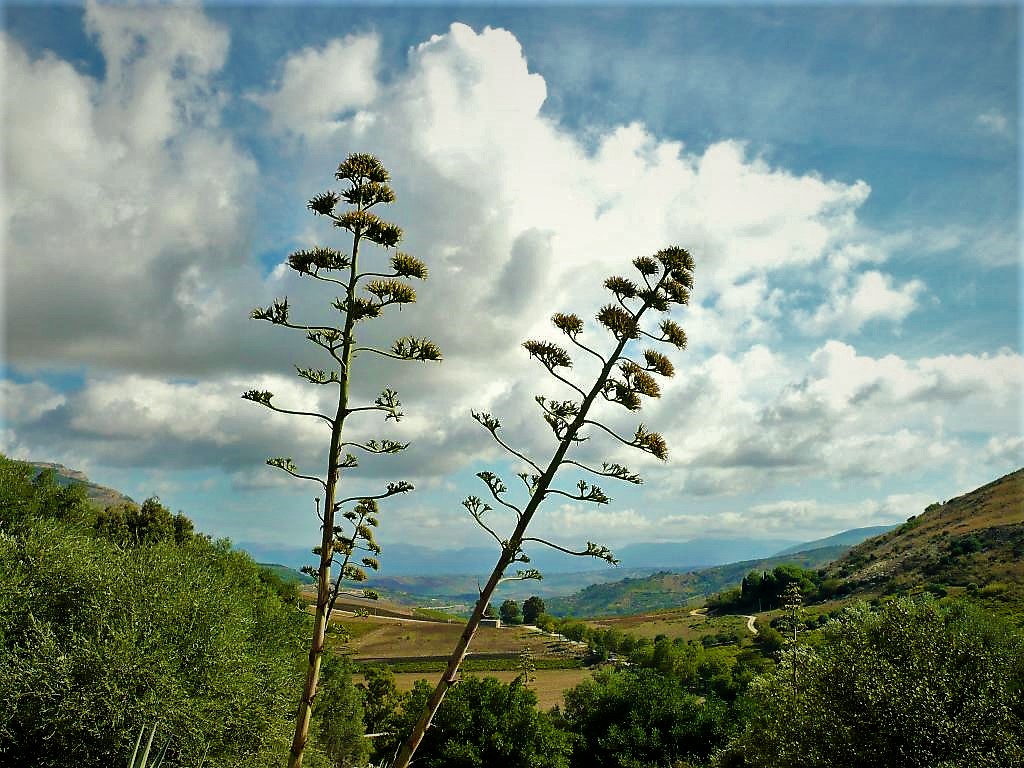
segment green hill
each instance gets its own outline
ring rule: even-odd
[[[286,583],[311,584],[315,581],[312,577],[307,574],[297,571],[287,566],[274,563],[258,563],[256,564],[272,572],[279,578]]]
[[[847,590],[855,594],[895,593],[926,586],[937,592],[961,591],[999,613],[1011,613],[1024,621],[1024,506],[1024,469],[1020,469],[971,492],[943,503],[934,503],[893,531],[866,541],[850,550],[828,567],[828,575],[842,580]]]
[[[661,572],[648,577],[628,579],[612,583],[592,585],[568,597],[552,598],[547,602],[547,612],[558,616],[571,615],[585,617],[626,615],[676,607],[736,585],[751,570],[769,570],[781,564],[793,564],[810,569],[822,567],[846,551],[847,547],[835,546],[778,557],[744,561],[685,573]]]

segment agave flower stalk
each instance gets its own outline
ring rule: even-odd
[[[407,768],[447,690],[457,681],[460,667],[496,587],[504,580],[542,577],[536,569],[519,570],[514,576],[505,576],[511,564],[530,562],[523,546],[544,545],[571,555],[596,557],[614,564],[618,561],[607,547],[591,542],[578,551],[526,533],[531,522],[546,498],[555,495],[582,502],[607,504],[610,500],[601,488],[581,478],[572,490],[555,487],[556,475],[568,466],[589,476],[604,477],[640,484],[641,477],[618,463],[603,462],[599,468],[568,457],[571,447],[601,432],[623,444],[667,461],[667,446],[661,435],[638,424],[632,436],[624,436],[588,415],[598,398],[619,405],[632,412],[641,409],[641,396],[660,397],[660,387],[653,374],[668,378],[675,374],[671,360],[653,346],[643,349],[640,359],[629,356],[642,341],[684,349],[687,342],[685,331],[670,317],[662,317],[655,332],[645,329],[644,318],[650,312],[665,314],[675,305],[687,305],[693,284],[694,260],[685,249],[670,246],[651,257],[638,257],[632,262],[640,278],[609,277],[603,285],[615,298],[599,310],[595,320],[613,337],[612,351],[603,354],[581,340],[585,324],[577,315],[556,313],[551,321],[576,347],[599,360],[601,367],[596,379],[586,389],[571,379],[573,360],[567,349],[549,341],[527,340],[523,345],[531,357],[538,359],[551,376],[575,393],[573,399],[558,402],[539,395],[536,400],[558,443],[552,457],[543,465],[510,446],[500,434],[500,421],[485,412],[472,415],[510,455],[530,469],[518,475],[525,487],[525,504],[514,503],[504,482],[492,472],[478,472],[493,501],[514,514],[517,523],[510,535],[501,536],[488,521],[486,514],[494,509],[475,495],[462,502],[473,519],[501,547],[499,556],[443,674],[406,742],[401,746],[392,768]]]
[[[309,200],[308,209],[351,234],[351,251],[347,254],[323,246],[291,253],[287,265],[299,274],[341,289],[331,306],[342,316],[338,326],[307,324],[293,319],[287,297],[253,310],[251,317],[300,332],[330,359],[327,369],[295,367],[298,377],[315,386],[336,388],[337,396],[334,414],[279,406],[270,391],[249,390],[241,396],[276,412],[317,419],[330,429],[330,441],[323,475],[301,471],[290,457],[272,457],[266,463],[294,477],[316,483],[322,494],[315,499],[322,532],[320,543],[313,551],[319,563],[302,569],[316,578],[317,596],[307,672],[299,705],[288,768],[300,768],[307,741],[325,642],[326,627],[343,583],[366,581],[366,569],[376,570],[381,549],[373,537],[379,514],[378,501],[414,489],[410,482],[390,482],[380,493],[340,498],[339,487],[343,473],[358,466],[358,454],[395,454],[409,446],[389,439],[345,440],[344,426],[351,415],[377,413],[399,422],[403,414],[398,393],[387,387],[371,403],[355,405],[351,402],[352,365],[361,352],[404,361],[441,361],[441,352],[430,339],[410,336],[396,339],[388,350],[359,344],[355,330],[364,321],[380,317],[386,308],[414,303],[417,293],[407,279],[426,280],[428,267],[418,259],[396,249],[404,234],[398,226],[379,217],[370,209],[395,201],[388,172],[374,155],[352,154],[339,165],[335,178],[347,185],[341,192],[328,191]],[[360,272],[360,246],[367,242],[376,245],[389,256],[389,270]],[[342,213],[336,210],[343,200],[350,208]],[[332,566],[339,567],[332,579]]]

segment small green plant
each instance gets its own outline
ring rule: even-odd
[[[141,726],[137,738],[132,755],[128,762],[128,768],[160,768],[164,761],[169,746],[172,740],[172,736],[168,736],[159,750],[154,763],[147,765],[158,725],[155,721],[152,726],[147,740],[140,755],[140,749],[145,731],[145,725]]]

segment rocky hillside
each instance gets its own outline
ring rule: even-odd
[[[28,462],[40,471],[49,470],[53,471],[56,482],[62,485],[80,485],[84,487],[88,500],[93,504],[101,509],[112,505],[129,502],[135,503],[133,499],[117,490],[93,483],[83,472],[66,467],[61,464],[45,462]]]
[[[893,531],[868,540],[853,548],[829,566],[829,575],[842,580],[853,593],[893,593],[924,585],[936,590],[960,588],[984,598],[1024,606],[1024,469],[1020,469],[962,496],[930,506]]]

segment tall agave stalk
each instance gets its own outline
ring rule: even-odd
[[[472,415],[505,450],[531,470],[518,475],[525,486],[527,500],[523,507],[508,500],[508,487],[492,472],[478,472],[494,501],[515,514],[517,522],[510,536],[500,536],[484,518],[493,507],[472,495],[463,503],[475,521],[498,543],[501,552],[447,665],[411,734],[398,752],[392,768],[407,768],[448,689],[458,680],[459,669],[494,592],[513,562],[530,562],[523,545],[542,544],[568,554],[595,557],[617,563],[610,549],[590,542],[578,552],[540,538],[527,536],[527,529],[546,497],[557,495],[578,501],[605,504],[610,500],[600,488],[580,479],[573,492],[553,487],[558,471],[568,466],[594,476],[607,477],[640,484],[641,478],[619,463],[603,463],[599,469],[567,457],[571,448],[597,430],[622,443],[667,460],[667,447],[662,436],[638,425],[632,437],[623,437],[610,427],[588,417],[591,407],[600,398],[636,412],[641,406],[640,396],[660,397],[660,387],[651,373],[670,378],[675,371],[667,356],[650,347],[636,360],[627,354],[641,339],[682,349],[687,345],[685,331],[669,317],[661,318],[656,334],[644,329],[642,321],[649,311],[667,313],[673,305],[687,305],[693,282],[694,260],[685,249],[670,246],[651,257],[638,257],[632,261],[641,279],[637,282],[620,276],[609,277],[604,284],[615,300],[599,310],[595,320],[609,332],[615,344],[605,355],[580,341],[585,325],[577,315],[557,313],[551,318],[554,325],[577,347],[598,360],[602,368],[587,390],[569,378],[573,361],[567,350],[552,342],[529,340],[523,345],[531,357],[536,357],[554,378],[572,390],[579,399],[558,401],[539,396],[535,398],[558,442],[552,458],[543,466],[507,444],[499,434],[500,422],[485,412]],[[539,572],[530,568],[509,579],[540,578]]]
[[[349,449],[371,454],[394,454],[409,446],[389,439],[345,440],[344,429],[347,419],[354,414],[377,412],[397,422],[403,416],[397,392],[386,388],[371,404],[351,405],[352,364],[361,352],[399,360],[439,361],[442,353],[428,338],[400,337],[387,350],[358,344],[356,330],[359,323],[380,316],[386,307],[414,303],[417,293],[404,279],[427,279],[427,268],[420,260],[396,250],[403,230],[375,215],[370,209],[396,200],[385,168],[372,154],[352,154],[340,165],[334,177],[349,185],[339,193],[330,190],[310,200],[308,208],[351,234],[352,243],[349,255],[323,246],[291,254],[287,264],[300,275],[340,288],[342,294],[331,304],[343,318],[339,326],[303,324],[292,320],[288,298],[275,300],[271,306],[254,310],[251,317],[302,332],[307,340],[330,356],[329,369],[295,367],[299,377],[316,386],[337,387],[336,407],[333,414],[277,407],[270,391],[250,390],[241,396],[277,412],[318,419],[331,429],[324,476],[301,473],[290,457],[270,458],[267,463],[295,477],[317,483],[323,492],[323,507],[316,510],[322,524],[321,544],[312,551],[320,557],[317,565],[303,569],[316,578],[317,596],[307,672],[299,705],[288,768],[301,767],[317,689],[327,624],[344,581],[365,581],[365,568],[377,570],[380,551],[372,533],[378,522],[378,500],[413,490],[410,482],[390,482],[380,494],[339,498],[339,486],[343,472],[358,467],[358,459]],[[390,271],[360,271],[360,247],[367,241],[390,252]],[[343,199],[352,209],[338,214],[335,209]],[[340,557],[337,574],[332,579],[332,567]]]

